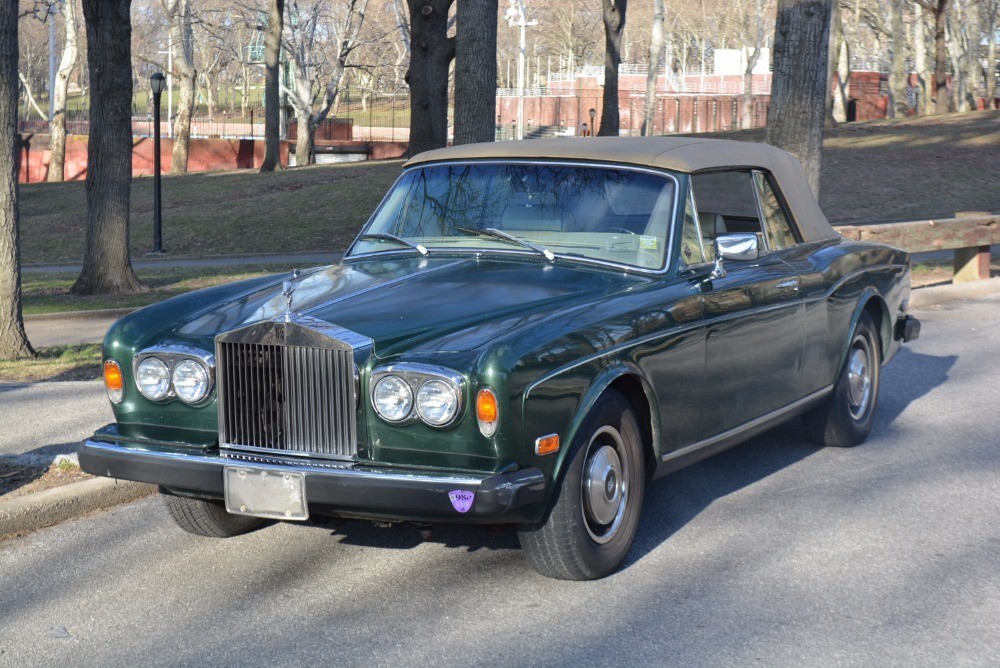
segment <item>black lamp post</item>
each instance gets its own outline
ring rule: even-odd
[[[149,77],[153,96],[154,116],[154,154],[153,158],[154,176],[153,192],[154,196],[154,214],[153,247],[152,254],[163,254],[162,241],[161,196],[161,159],[160,136],[160,106],[161,94],[165,87],[165,78],[162,73],[157,72]]]
[[[588,111],[591,123],[590,124],[592,130],[591,132],[592,136],[596,136],[596,127],[595,125],[596,109],[591,107]]]

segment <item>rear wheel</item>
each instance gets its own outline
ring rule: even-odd
[[[868,435],[873,425],[878,396],[881,364],[881,351],[877,329],[873,319],[868,313],[863,313],[855,328],[844,367],[832,393],[823,403],[803,416],[806,431],[811,440],[821,445],[835,447],[850,447],[862,443]]]
[[[249,532],[260,526],[264,520],[259,518],[228,513],[221,502],[189,498],[163,493],[164,500],[171,517],[179,527],[190,533],[202,536],[222,538],[235,536]]]
[[[540,573],[549,577],[568,580],[593,580],[609,574],[621,564],[631,547],[636,531],[644,493],[645,473],[640,431],[634,412],[621,394],[610,390],[594,408],[580,432],[565,475],[556,493],[556,499],[548,519],[540,524],[519,526],[518,533],[522,548],[533,567]]]

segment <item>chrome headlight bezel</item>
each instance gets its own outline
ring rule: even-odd
[[[420,422],[431,427],[441,429],[452,426],[459,421],[463,413],[468,382],[463,375],[451,369],[434,365],[414,363],[398,363],[375,369],[371,375],[369,385],[369,399],[376,414],[387,423],[394,425],[406,425]],[[408,386],[412,398],[408,412],[405,417],[395,420],[388,419],[378,410],[375,397],[379,383],[389,377],[397,378]],[[438,421],[421,414],[428,412],[419,410],[418,406],[420,394],[425,384],[432,382],[442,383],[455,395],[454,409]]]
[[[184,346],[161,346],[144,349],[133,356],[133,379],[138,388],[138,373],[139,365],[147,359],[154,358],[166,366],[169,380],[168,392],[158,400],[140,392],[145,399],[154,403],[162,404],[176,399],[189,406],[201,406],[210,402],[213,397],[215,382],[215,356],[205,351]],[[185,361],[198,365],[206,375],[207,381],[203,396],[189,400],[179,396],[176,390],[174,375],[176,367]]]

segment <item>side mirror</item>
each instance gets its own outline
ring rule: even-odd
[[[709,279],[715,279],[724,278],[727,274],[722,260],[743,261],[753,261],[759,257],[758,237],[752,233],[736,233],[717,236],[714,242],[715,252],[715,263]]]
[[[758,259],[759,255],[758,237],[754,233],[737,233],[722,235],[715,239],[715,245],[716,257],[726,260],[741,261],[752,261]]]

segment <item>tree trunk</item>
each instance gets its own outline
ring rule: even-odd
[[[82,0],[86,25],[88,66],[91,85],[90,129],[85,190],[87,202],[85,252],[82,272],[70,290],[75,294],[116,294],[140,291],[144,288],[132,269],[129,246],[129,207],[132,155],[131,104],[132,97],[130,0]]]
[[[314,152],[315,128],[310,128],[310,113],[308,108],[302,108],[295,105],[295,112],[297,125],[296,132],[296,147],[295,152],[296,162],[296,166],[305,166],[313,163]]]
[[[621,60],[621,39],[626,23],[627,0],[602,0],[603,18],[606,50],[605,55],[605,79],[603,91],[602,110],[598,135],[603,136],[619,136],[620,130],[618,71]]]
[[[169,35],[171,43],[174,47],[173,64],[176,79],[178,83],[179,97],[173,128],[173,145],[171,163],[171,174],[182,174],[187,172],[192,117],[194,108],[196,79],[196,71],[194,65],[193,33],[191,0],[161,0],[170,24]]]
[[[847,108],[849,96],[849,85],[850,71],[849,67],[850,57],[849,46],[843,30],[843,18],[839,9],[839,5],[835,4],[831,28],[831,32],[836,34],[834,53],[835,60],[834,64],[837,77],[837,84],[833,90],[831,113],[834,123],[842,123],[847,121]]]
[[[19,247],[18,160],[21,146],[17,128],[18,102],[18,2],[0,3],[0,360],[34,356],[34,352],[25,334],[22,315]]]
[[[281,111],[280,86],[280,55],[284,0],[270,0],[270,10],[265,39],[265,156],[259,172],[272,172],[279,166],[280,143],[279,139]]]
[[[820,168],[826,98],[829,93],[827,78],[828,39],[833,0],[778,0],[774,41],[772,94],[767,129],[767,143],[789,151],[801,161],[814,196],[819,197]]]
[[[64,46],[53,90],[54,102],[54,116],[50,124],[51,137],[50,141],[51,155],[47,181],[52,182],[61,182],[64,178],[66,135],[66,101],[70,77],[77,64],[78,52],[76,0],[65,0],[62,6],[65,22],[65,35]]]
[[[918,92],[917,113],[921,115],[929,115],[931,111],[931,98],[929,91],[928,83],[933,78],[928,67],[926,37],[925,33],[926,29],[924,15],[924,7],[918,3],[915,8],[914,31],[913,35],[915,68],[917,74]]]
[[[497,39],[498,0],[462,0],[457,9],[457,26],[455,46],[455,112],[454,145],[479,142],[491,142],[495,140],[497,71],[496,57]]]
[[[995,109],[995,100],[997,91],[996,87],[997,51],[997,39],[990,39],[987,48],[986,65],[984,73],[985,83],[985,97],[987,109]],[[996,35],[1000,26],[997,21],[1000,17],[1000,0],[991,0],[986,9],[988,13],[988,19],[985,24],[988,28],[986,35]]]
[[[948,59],[946,35],[946,21],[948,0],[938,0],[934,13],[935,17],[935,71],[934,76],[935,114],[947,114],[949,110],[949,96],[947,88],[947,77]]]
[[[889,90],[889,101],[887,109],[887,118],[901,118],[906,116],[909,108],[907,96],[908,80],[908,72],[906,66],[906,45],[907,41],[905,27],[903,20],[903,3],[909,0],[890,0],[890,30],[891,34],[890,47],[891,54],[888,86]]]
[[[656,107],[656,94],[658,79],[658,75],[662,62],[664,46],[664,37],[663,26],[665,18],[665,11],[664,0],[653,0],[653,12],[649,53],[649,69],[647,74],[642,128],[641,135],[646,136],[652,136],[654,132],[654,123]]]
[[[448,13],[453,0],[407,0],[410,16],[410,33],[411,55],[410,66],[405,78],[410,88],[411,103],[410,126],[410,138],[407,155],[411,156],[427,150],[444,147],[447,143],[447,124],[449,67],[455,52],[455,41],[447,37]]]

